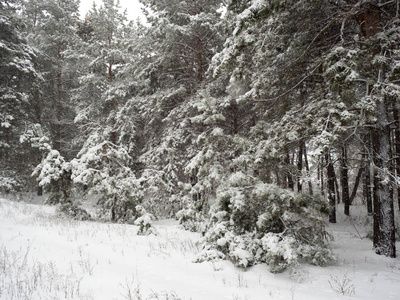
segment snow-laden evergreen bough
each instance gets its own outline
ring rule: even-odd
[[[114,144],[108,141],[99,142],[97,137],[93,136],[93,144],[89,141],[78,156],[78,158],[73,160],[71,164],[72,173],[71,177],[74,183],[86,186],[88,187],[88,192],[99,196],[98,203],[102,206],[101,216],[113,221],[126,222],[132,221],[137,216],[135,208],[140,201],[142,196],[138,184],[138,182],[132,170],[129,166],[131,159],[125,148]]]
[[[71,193],[71,167],[70,163],[65,161],[64,157],[60,155],[59,151],[51,149],[44,158],[41,163],[37,166],[31,176],[37,177],[37,179],[39,186],[48,188],[50,193],[48,199],[45,201],[49,204],[65,203],[70,201]]]
[[[155,218],[152,214],[147,212],[142,205],[137,205],[135,209],[139,217],[135,220],[134,224],[138,226],[139,226],[138,236],[139,235],[143,235],[156,234],[156,231],[152,224],[155,219]]]
[[[280,272],[303,261],[322,266],[335,259],[329,247],[329,236],[325,229],[325,214],[329,213],[329,208],[326,202],[322,199],[304,194],[295,193],[272,184],[256,183],[252,185],[232,184],[218,191],[217,201],[211,210],[211,216],[203,247],[197,258],[198,262],[222,258],[232,260],[238,267],[247,267],[260,263],[268,264],[271,272]]]

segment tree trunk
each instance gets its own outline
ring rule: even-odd
[[[374,175],[374,244],[375,252],[389,257],[396,257],[395,238],[394,209],[393,202],[392,181],[390,171],[392,158],[390,140],[390,131],[387,113],[387,101],[379,101],[377,105],[378,120],[375,128],[373,134],[374,161],[375,166]]]
[[[376,114],[377,120],[372,135],[372,145],[374,152],[374,206],[374,242],[375,252],[389,257],[396,257],[395,240],[394,209],[393,202],[392,180],[390,172],[392,169],[391,164],[392,160],[390,131],[387,107],[388,107],[388,101],[387,96],[381,94],[382,99],[378,100],[376,106]],[[382,11],[378,5],[378,1],[363,1],[359,0],[359,10],[356,16],[356,20],[359,25],[360,33],[364,38],[368,39],[381,32],[383,27],[381,15]],[[377,84],[382,85],[385,80],[385,70],[383,64],[378,71]],[[371,54],[378,55],[381,50],[379,47],[374,47]]]
[[[350,201],[349,203],[351,206],[356,196],[359,185],[365,168],[362,164],[359,169],[355,180],[354,186],[352,192],[350,196]]]
[[[196,55],[197,73],[197,79],[198,83],[201,83],[203,80],[203,55],[202,57],[203,48],[201,39],[198,37],[197,36],[196,41],[197,52]]]
[[[58,151],[61,152],[61,143],[62,137],[61,128],[62,106],[62,64],[61,59],[62,61],[61,49],[59,49],[58,57],[59,61],[58,64],[57,79],[56,84],[57,88],[56,99],[56,118],[54,126],[54,131],[53,148]]]
[[[373,199],[373,246],[375,249],[379,247],[380,233],[380,226],[379,228],[381,214],[380,216],[380,204],[378,196],[378,190],[377,188],[379,184],[379,180],[376,169],[374,169],[373,176],[373,195],[372,193]]]
[[[336,207],[335,186],[335,177],[334,168],[330,155],[330,153],[325,153],[325,158],[327,166],[327,188],[328,200],[332,210],[331,214],[329,216],[329,222],[332,223],[336,223]]]
[[[373,202],[374,186],[373,182],[371,185],[371,165],[372,157],[370,153],[373,153],[371,138],[372,138],[372,133],[370,130],[367,135],[365,137],[365,153],[363,154],[365,171],[364,182],[365,200],[366,200],[368,216],[373,214]]]
[[[113,70],[113,62],[111,61],[109,61],[108,66],[108,80],[111,84],[113,81],[113,77],[114,79],[112,68]],[[110,140],[112,144],[117,144],[117,134],[115,130],[114,131],[114,127],[110,135]],[[116,98],[112,98],[110,106],[111,106],[111,111],[116,111],[117,107],[117,103],[115,99]],[[116,124],[115,117],[113,117],[112,122],[112,126],[115,127],[115,122]],[[111,38],[109,38],[109,42],[111,45]]]
[[[306,146],[304,142],[304,151],[303,149],[304,159],[305,164],[308,180],[309,195],[313,195],[313,189],[311,180],[310,175],[310,170],[308,160]]]
[[[338,182],[336,174],[334,169],[332,170],[334,178],[334,182],[335,190],[336,200],[338,204],[341,202],[340,191]]]
[[[42,186],[38,186],[37,189],[37,196],[42,196],[43,194],[43,187]]]
[[[324,162],[322,157],[319,164],[319,168],[318,166],[319,170],[318,171],[320,178],[319,178],[320,180],[320,185],[321,195],[325,196],[324,185]]]
[[[298,192],[302,192],[302,178],[303,160],[303,153],[304,141],[301,141],[299,146],[297,160],[298,158],[297,165],[298,172],[297,179],[297,186]]]
[[[395,124],[395,129],[394,133],[395,137],[395,156],[396,170],[396,174],[397,178],[400,178],[400,126],[399,113],[399,109],[398,105],[395,104],[395,106],[393,110],[393,116]],[[397,186],[397,200],[400,211],[400,186]]]
[[[365,176],[364,187],[366,195],[367,211],[369,215],[372,215],[373,213],[372,193],[371,192],[372,187],[371,186],[370,165],[370,162],[368,161],[366,162],[365,171]]]
[[[350,202],[349,191],[348,176],[347,155],[347,150],[345,146],[343,146],[341,150],[342,150],[341,157],[341,166],[340,170],[341,174],[340,178],[341,182],[342,196],[342,201],[344,204],[344,214],[348,216],[350,215],[349,210]]]
[[[285,160],[288,171],[287,169],[287,176],[286,174],[287,180],[287,186],[292,190],[294,190],[294,184],[292,175],[290,171],[290,165],[291,167],[290,161],[290,157],[289,150],[287,150],[286,153],[286,158]]]

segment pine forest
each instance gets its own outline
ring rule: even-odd
[[[225,259],[241,269],[265,263],[271,273],[280,273],[302,262],[320,266],[330,265],[335,259],[327,227],[340,223],[337,215],[353,216],[354,206],[361,207],[370,220],[369,244],[375,256],[395,258],[400,222],[400,0],[140,0],[146,21],[129,20],[118,0],[103,0],[100,5],[94,4],[83,18],[79,12],[80,0],[0,0],[0,191],[2,195],[32,193],[45,196],[45,205],[54,206],[71,218],[81,220],[91,219],[112,224],[131,224],[139,226],[139,235],[152,234],[152,221],[162,219],[175,219],[188,231],[201,233],[205,241],[195,259],[199,262]],[[96,214],[90,214],[84,207],[86,199],[96,199]]]

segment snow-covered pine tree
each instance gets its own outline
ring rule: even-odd
[[[360,97],[360,90],[356,82],[360,80],[359,53],[351,47],[347,48],[339,45],[353,43],[350,36],[356,20],[352,19],[355,15],[362,18],[371,13],[369,17],[373,18],[374,12],[368,12],[369,4],[354,15],[349,14],[349,20],[337,18],[337,4],[323,1],[298,1],[294,4],[290,1],[235,1],[232,11],[228,11],[228,17],[233,12],[232,33],[226,42],[223,51],[214,58],[214,76],[227,76],[230,81],[230,86],[240,92],[238,100],[253,103],[258,114],[252,131],[257,142],[253,169],[260,170],[265,174],[283,170],[283,174],[278,173],[275,180],[270,177],[265,177],[261,180],[278,183],[288,170],[287,165],[292,164],[296,157],[298,173],[287,177],[289,187],[289,178],[296,174],[299,192],[301,189],[302,158],[305,144],[312,150],[315,158],[313,164],[316,165],[321,156],[325,157],[329,182],[328,189],[331,205],[336,206],[335,172],[332,157],[337,149],[341,149],[345,143],[350,143],[360,127],[367,126],[364,119],[359,119],[361,106],[364,98]],[[362,26],[369,26],[375,23],[368,19]],[[306,15],[311,15],[315,17],[312,22],[307,21]],[[361,110],[361,115],[369,115],[371,110]],[[384,122],[380,129],[387,128],[388,122]],[[380,153],[383,148],[376,148],[375,152]],[[331,215],[331,220],[335,221],[335,215]],[[371,31],[370,27],[361,30]],[[344,26],[348,22],[351,28]],[[384,111],[381,106],[381,118]],[[385,136],[382,130],[380,137]],[[388,206],[385,211],[390,211]]]
[[[396,246],[394,214],[393,189],[395,182],[393,172],[393,157],[391,146],[393,131],[390,125],[389,113],[393,108],[392,101],[399,102],[399,87],[397,70],[393,74],[393,68],[397,68],[399,56],[399,45],[395,42],[399,36],[399,8],[396,2],[382,4],[380,0],[364,3],[357,1],[358,7],[356,18],[360,31],[360,39],[366,42],[369,48],[365,49],[367,56],[371,58],[371,69],[365,65],[361,66],[367,79],[367,95],[375,104],[375,114],[376,120],[373,124],[372,133],[372,141],[374,169],[374,245],[376,253],[396,258]],[[368,86],[370,82],[372,85],[370,91]]]
[[[27,148],[19,142],[19,136],[24,132],[26,125],[31,123],[33,113],[32,106],[29,101],[29,93],[30,89],[36,80],[40,79],[40,76],[34,67],[34,62],[36,58],[34,51],[28,44],[26,40],[23,36],[24,24],[20,14],[21,8],[20,1],[1,1],[0,6],[0,118],[0,190],[10,191],[21,185],[26,183],[29,177],[30,170],[30,147]]]
[[[190,103],[198,90],[206,81],[206,71],[213,55],[222,42],[219,27],[221,21],[218,9],[220,5],[220,1],[173,1],[141,1],[145,8],[149,11],[148,18],[149,27],[143,40],[144,52],[142,66],[138,74],[144,78],[146,84],[141,94],[130,101],[139,113],[140,119],[136,128],[139,136],[141,181],[145,189],[146,198],[157,203],[168,203],[165,213],[175,212],[180,208],[182,197],[190,191],[190,175],[186,174],[184,170],[188,162],[195,154],[193,142],[198,134],[189,120],[194,109]],[[153,205],[153,207],[165,207],[165,205]]]
[[[335,9],[344,17],[340,19],[341,25],[341,40],[331,50],[327,57],[328,66],[325,73],[330,92],[337,97],[347,97],[347,105],[350,105],[357,117],[350,132],[361,141],[366,141],[361,147],[368,165],[372,166],[374,170],[373,182],[367,182],[366,186],[373,185],[374,246],[377,253],[392,257],[396,257],[395,248],[395,240],[393,188],[398,185],[393,166],[392,141],[395,136],[394,128],[390,124],[398,120],[393,120],[395,108],[398,102],[399,86],[397,81],[398,71],[392,72],[398,68],[398,45],[394,42],[398,37],[399,26],[398,13],[399,5],[395,2],[377,1],[344,1],[336,3]],[[357,32],[356,39],[353,32]]]
[[[24,3],[23,15],[26,26],[25,34],[30,45],[36,49],[38,58],[34,67],[42,74],[44,81],[34,87],[31,92],[32,102],[36,102],[36,118],[35,123],[39,123],[50,132],[52,146],[55,150],[59,151],[61,155],[70,159],[76,154],[72,141],[77,132],[73,121],[75,116],[75,112],[71,100],[71,91],[76,85],[76,67],[73,61],[69,60],[66,56],[67,51],[74,46],[78,39],[77,32],[79,1],[62,0],[56,1],[29,0]]]
[[[237,266],[245,268],[258,263],[264,263],[268,264],[270,271],[275,273],[297,265],[300,259],[318,265],[324,265],[335,259],[328,245],[328,237],[325,227],[324,213],[328,213],[329,205],[322,199],[314,196],[298,193],[273,185],[251,180],[242,173],[238,172],[230,177],[226,185],[218,190],[217,199],[211,211],[211,217],[202,251],[198,255],[197,261],[212,260],[222,258],[227,258],[233,261]]]
[[[80,34],[81,40],[79,47],[70,53],[79,66],[79,87],[74,90],[74,100],[77,106],[77,116],[75,120],[81,131],[81,135],[76,138],[82,149],[71,163],[72,167],[72,179],[75,183],[87,186],[87,192],[97,194],[103,209],[102,214],[113,221],[128,221],[136,215],[135,207],[141,200],[138,183],[133,170],[133,161],[131,155],[132,140],[128,137],[126,130],[121,137],[120,126],[130,127],[122,122],[127,117],[119,113],[120,107],[124,105],[130,93],[131,85],[127,84],[126,69],[132,49],[128,42],[132,41],[132,28],[126,18],[126,12],[122,12],[118,1],[110,0],[104,0],[102,5],[98,8],[95,4],[86,16],[86,21],[81,26]],[[131,135],[134,136],[133,127]]]
[[[218,10],[221,5],[221,1],[215,0],[210,1],[206,0],[195,1],[177,0],[163,1],[141,0],[140,1],[148,12],[148,21],[151,26],[151,32],[156,59],[153,64],[149,65],[156,74],[158,84],[162,87],[176,87],[183,86],[187,89],[188,93],[193,93],[201,82],[203,82],[210,60],[216,49],[220,45],[218,25],[220,22],[220,13]]]

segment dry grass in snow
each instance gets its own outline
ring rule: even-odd
[[[245,270],[236,268],[228,261],[192,263],[201,247],[201,238],[199,234],[185,231],[173,220],[163,220],[155,222],[156,235],[143,236],[137,235],[138,227],[133,225],[73,221],[59,216],[53,207],[0,199],[0,300],[49,299],[98,299],[102,300],[125,299],[176,299],[216,300],[313,299],[400,299],[400,260],[375,255],[370,240],[364,237],[367,229],[362,207],[352,207],[352,218],[339,216],[339,223],[329,227],[336,240],[331,244],[338,258],[336,264],[323,268],[303,264],[281,274],[270,274],[265,265],[259,265]]]

